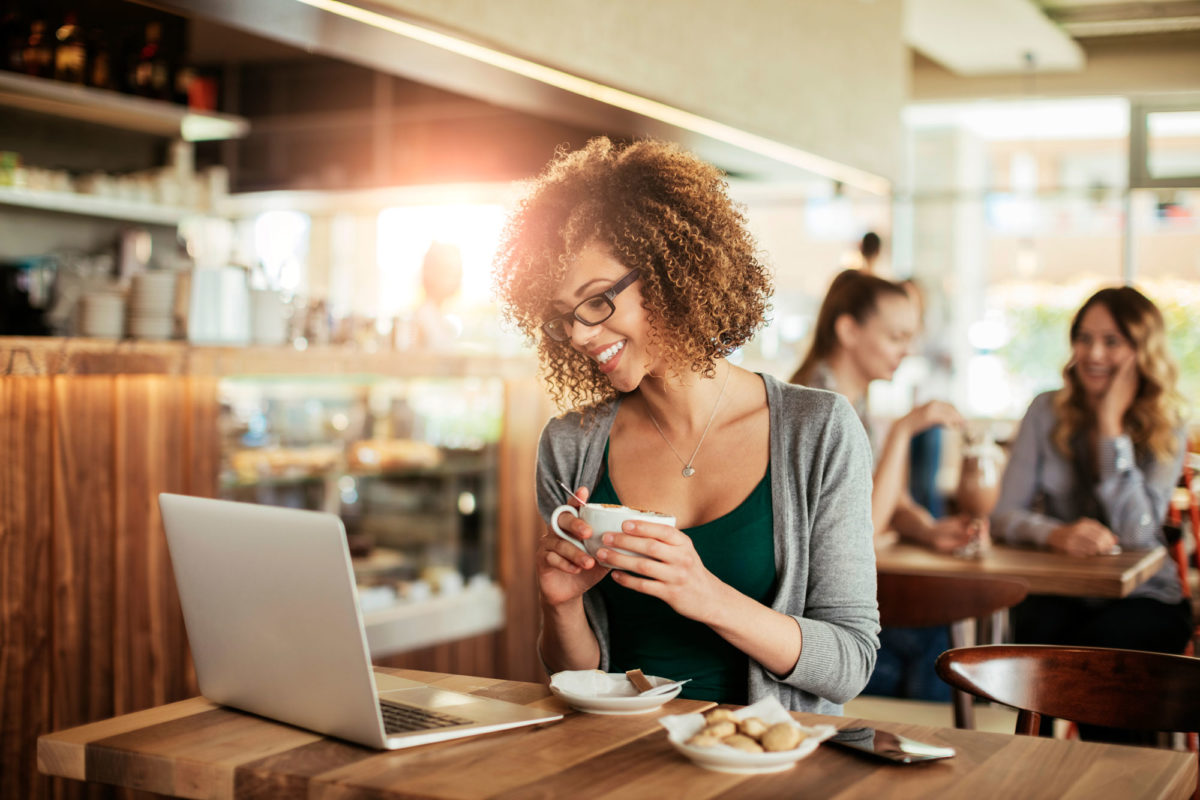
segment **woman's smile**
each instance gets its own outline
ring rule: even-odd
[[[604,348],[598,352],[593,352],[593,357],[601,367],[601,371],[606,373],[610,372],[616,368],[619,357],[626,344],[626,340],[621,340],[611,345]]]

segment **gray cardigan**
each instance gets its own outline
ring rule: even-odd
[[[751,702],[773,695],[788,709],[840,715],[842,703],[857,696],[868,680],[875,663],[879,629],[870,502],[872,481],[870,449],[862,426],[846,399],[834,393],[791,385],[764,374],[769,408],[771,470],[777,592],[772,608],[795,618],[802,631],[802,652],[790,674],[778,676],[752,661],[750,665],[748,695]],[[540,438],[537,472],[539,510],[545,520],[565,496],[556,479],[573,487],[597,485],[605,446],[620,400],[601,407],[589,420],[576,411],[549,421]],[[607,613],[598,591],[593,588],[584,599],[586,613],[600,646],[600,669],[608,669],[609,653]]]
[[[1074,462],[1064,457],[1052,443],[1051,435],[1056,419],[1053,403],[1055,390],[1036,396],[1021,423],[1003,479],[1000,497],[991,517],[992,535],[999,541],[1045,547],[1053,529],[1084,516],[1098,519],[1111,529],[1123,549],[1131,551],[1147,550],[1165,543],[1162,526],[1171,494],[1179,476],[1186,447],[1185,431],[1179,429],[1176,456],[1168,461],[1159,461],[1149,454],[1137,454],[1128,435],[1100,439],[1097,481],[1093,486],[1081,486]],[[1151,598],[1169,604],[1179,603],[1182,595],[1176,564],[1168,557],[1156,573],[1132,591],[1130,596]]]

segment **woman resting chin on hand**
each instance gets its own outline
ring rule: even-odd
[[[1176,369],[1167,351],[1162,315],[1151,301],[1132,287],[1105,288],[1088,299],[1076,314],[1070,329],[1072,356],[1063,371],[1064,388],[1037,396],[1022,421],[1002,483],[1001,495],[992,516],[992,534],[999,540],[1048,548],[1083,558],[1096,558],[1120,550],[1142,551],[1163,544],[1162,523],[1181,469],[1185,446],[1181,399],[1175,387]],[[1158,572],[1123,599],[1031,596],[1013,611],[1014,633],[1021,642],[1122,648],[1181,653],[1193,630],[1190,601],[1184,600],[1175,564],[1167,558]]]

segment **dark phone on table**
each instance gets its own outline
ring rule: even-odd
[[[893,762],[905,764],[931,760],[950,758],[956,755],[956,751],[950,747],[939,746],[913,740],[897,734],[866,727],[842,729],[828,741]]]

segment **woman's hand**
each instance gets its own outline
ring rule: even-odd
[[[1140,377],[1137,368],[1135,356],[1131,355],[1124,363],[1117,367],[1107,389],[1097,402],[1096,413],[1098,431],[1102,436],[1109,437],[1120,436],[1124,431],[1124,418],[1136,396]]]
[[[991,547],[989,523],[987,519],[963,514],[939,519],[933,523],[924,544],[937,552],[950,553],[965,547],[970,546],[985,550]]]
[[[607,568],[598,564],[595,558],[558,536],[552,531],[547,531],[539,542],[535,557],[538,585],[543,602],[556,606],[578,599],[607,573]],[[559,527],[579,540],[587,540],[594,533],[585,521],[564,511],[558,518]],[[590,493],[586,487],[579,487],[575,493],[585,503]],[[568,502],[577,509],[582,504],[572,497]]]
[[[964,426],[964,420],[960,413],[951,404],[935,399],[913,409],[900,420],[910,436],[914,435],[934,426],[942,426],[958,428]]]
[[[622,527],[622,532],[608,532],[602,535],[604,547],[597,551],[597,557],[613,568],[612,577],[619,585],[663,600],[682,616],[702,622],[713,617],[712,604],[721,602],[721,589],[727,586],[706,569],[689,536],[668,525],[627,520]],[[636,553],[645,558],[617,552],[611,548],[619,548]]]
[[[1088,518],[1081,518],[1072,523],[1061,526],[1052,531],[1047,543],[1051,549],[1074,556],[1083,557],[1108,554],[1117,546],[1118,540],[1111,530],[1096,520]]]

